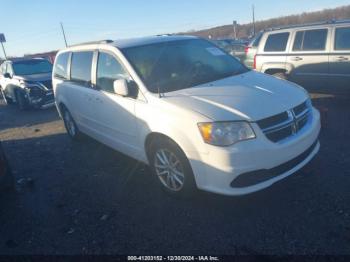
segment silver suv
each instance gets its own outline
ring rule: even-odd
[[[54,106],[54,98],[52,88],[52,81],[51,77],[52,71],[52,65],[48,60],[40,58],[23,58],[19,59],[15,59],[7,60],[0,65],[0,92],[6,104],[16,103],[20,110],[28,109],[28,107],[43,108]]]
[[[254,58],[254,65],[256,70],[265,73],[296,82],[311,90],[324,91],[345,91],[350,80],[350,20],[348,21],[334,21],[275,29],[271,29],[264,32],[257,48],[257,52]]]

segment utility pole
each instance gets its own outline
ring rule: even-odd
[[[67,42],[66,38],[65,33],[62,22],[60,23],[63,35],[66,47],[68,46],[67,43]]]
[[[236,31],[237,22],[235,19],[233,22],[234,37],[234,39],[237,39],[237,29]]]
[[[252,11],[253,25],[253,35],[254,37],[256,33],[255,22],[255,7],[253,3],[252,7]]]

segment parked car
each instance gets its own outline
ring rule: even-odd
[[[296,26],[280,29],[274,29],[264,32],[259,43],[255,57],[255,70],[273,75],[283,79],[287,79],[300,84],[314,90],[320,91],[349,92],[350,68],[350,20],[346,21],[335,21]]]
[[[236,41],[236,42],[233,40],[224,39],[220,40],[212,40],[213,43],[224,50],[228,53],[237,58],[241,61],[243,61],[245,57],[245,44],[242,42]]]
[[[254,70],[255,66],[254,64],[255,62],[255,57],[257,50],[257,48],[260,42],[263,32],[260,32],[246,45],[245,50],[245,55],[243,61],[243,63],[249,68],[253,68]]]
[[[14,185],[14,179],[9,165],[2,147],[1,142],[0,143],[0,192],[6,189],[13,189]]]
[[[53,88],[58,111],[63,120],[69,136],[74,139],[84,133],[113,148],[142,162],[149,164],[157,181],[165,191],[173,194],[186,195],[190,194],[197,188],[208,191],[228,195],[241,195],[261,190],[294,173],[310,161],[319,150],[320,114],[312,105],[308,93],[302,88],[294,84],[247,69],[237,60],[206,40],[189,36],[157,36],[130,40],[110,41],[80,45],[68,48],[59,52],[55,61],[53,75]]]
[[[16,103],[21,110],[27,109],[28,107],[45,108],[52,106],[54,106],[54,100],[52,88],[52,82],[51,78],[52,72],[52,64],[45,59],[37,58],[30,58],[28,59],[24,58],[20,59],[7,60],[1,64],[0,71],[0,91],[6,103],[11,104]]]

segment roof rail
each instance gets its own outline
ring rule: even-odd
[[[89,42],[85,42],[77,44],[71,45],[68,46],[70,47],[79,46],[83,45],[96,44],[107,44],[112,43],[115,41],[108,39],[104,40],[94,41]]]
[[[159,37],[160,36],[171,36],[176,35],[171,33],[167,33],[165,34],[159,34],[155,35]]]
[[[286,29],[294,28],[299,27],[303,27],[314,26],[331,24],[335,24],[350,23],[350,19],[338,20],[333,19],[331,20],[322,21],[309,23],[300,24],[288,25],[289,26],[274,27],[268,28],[261,31],[272,31]]]

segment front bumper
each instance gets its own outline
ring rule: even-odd
[[[276,182],[296,172],[308,163],[319,151],[320,145],[318,141],[318,137],[320,130],[320,113],[313,107],[311,120],[307,124],[300,132],[284,141],[280,143],[275,143],[268,140],[257,125],[253,123],[252,125],[256,134],[256,139],[238,143],[230,147],[217,147],[208,145],[209,149],[207,154],[201,154],[199,160],[189,159],[193,170],[198,188],[207,191],[227,195],[242,195],[255,192],[270,186]],[[250,181],[250,183],[236,184],[233,182],[240,177],[240,181],[246,175],[253,173],[257,173],[264,174],[260,170],[269,171],[273,170],[274,174],[265,176],[265,179],[255,177],[255,184]]]
[[[44,92],[44,91],[39,94],[35,94],[35,96],[34,96],[29,93],[27,96],[28,96],[29,104],[34,107],[36,108],[40,108],[45,109],[51,107],[53,107],[55,104],[54,95],[52,90],[49,90]]]

